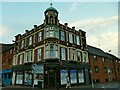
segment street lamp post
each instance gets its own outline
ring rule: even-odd
[[[91,79],[92,84],[92,88],[94,88],[94,84],[92,76],[92,69],[90,69]]]

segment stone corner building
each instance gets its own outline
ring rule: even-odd
[[[86,32],[82,31],[81,29],[79,30],[75,30],[75,27],[70,28],[66,22],[64,25],[59,23],[58,16],[58,12],[54,7],[50,6],[44,13],[45,17],[44,23],[38,26],[34,24],[34,28],[31,30],[25,30],[27,31],[23,35],[19,34],[15,37],[15,42],[14,46],[15,52],[14,51],[13,70],[13,84],[26,85],[38,85],[39,81],[42,82],[42,88],[47,88],[59,86],[66,85],[66,76],[69,75],[71,82],[71,84],[90,84],[89,67],[88,62],[89,64],[88,55],[88,51],[86,43]]]

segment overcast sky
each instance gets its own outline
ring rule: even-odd
[[[63,2],[63,0],[58,2],[58,0],[53,0],[53,7],[54,7],[58,10],[59,14],[59,19],[61,24],[62,23],[63,24],[67,22],[69,27],[75,26],[76,28],[76,30],[81,29],[85,31],[86,31],[87,37],[87,44],[90,45],[100,48],[106,52],[107,52],[110,50],[111,50],[110,54],[111,53],[117,56],[118,56],[118,3],[117,1],[119,0],[108,0],[110,1],[108,2],[94,2],[94,0],[91,0],[91,2],[86,2],[89,0],[80,0],[85,2],[80,2],[77,0],[71,0],[71,2]],[[25,30],[31,30],[35,24],[38,25],[42,24],[44,19],[44,12],[50,5],[50,0],[45,0],[45,2],[38,2],[38,0],[34,0],[35,2],[32,0],[28,0],[27,2],[14,2],[16,0],[11,0],[12,2],[6,2],[9,0],[3,0],[3,1],[0,5],[1,6],[0,11],[2,10],[2,21],[0,27],[0,43],[12,43],[12,40],[16,39],[13,37],[20,33],[21,34],[25,33]]]

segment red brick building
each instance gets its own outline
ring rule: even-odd
[[[120,59],[115,57],[115,56],[108,53],[106,53],[102,50],[98,48],[91,46],[88,45],[89,59],[89,63],[91,67],[91,79],[95,82],[109,82],[116,81],[120,81],[120,77],[119,79],[120,73]]]
[[[0,66],[1,64],[0,76],[2,80],[1,81],[3,86],[9,85],[12,84],[12,69],[13,57],[13,53],[14,45],[12,44],[0,44],[1,47],[0,50],[1,48],[0,53],[0,57],[1,55],[0,62],[1,60]]]

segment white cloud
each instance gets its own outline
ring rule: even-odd
[[[72,13],[78,9],[78,3],[76,2],[74,2],[71,7],[70,9],[70,13],[71,11]]]
[[[110,50],[112,50],[112,52],[111,53],[116,55],[117,57],[118,55],[118,16],[112,16],[114,17],[104,18],[100,17],[96,18],[92,18],[83,20],[79,20],[70,24],[71,27],[74,26],[76,27],[76,30],[80,29],[84,29],[82,30],[86,31],[87,35],[87,44],[98,47],[107,52]]]
[[[0,37],[4,37],[4,36],[8,35],[9,31],[7,30],[10,30],[6,27],[2,26],[0,26]]]

